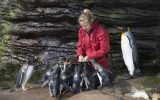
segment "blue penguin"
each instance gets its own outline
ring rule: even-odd
[[[54,73],[54,69],[55,71],[59,66],[60,70],[64,65],[62,64],[64,64],[63,60],[65,59],[59,58],[58,62],[55,64],[55,63],[50,65],[53,66],[49,68],[44,74],[40,82],[38,82],[42,84],[41,87],[43,87],[47,84],[48,84],[50,80],[53,73]]]
[[[67,67],[68,69],[67,64],[68,66],[67,62],[64,62],[64,64],[61,68],[61,79],[63,79],[63,80],[67,79],[66,73],[67,71]]]
[[[54,66],[54,71],[53,69],[52,74],[50,78],[49,85],[50,96],[54,97],[58,97],[58,96],[60,93],[60,73],[61,71],[59,65],[58,67],[58,63],[57,66]]]
[[[73,64],[69,61],[66,60],[64,63],[63,67],[61,68],[61,72],[60,76],[61,80],[62,88],[66,88],[68,90],[73,91],[71,89],[73,76],[74,74],[74,64]]]
[[[99,88],[105,85],[110,86],[111,85],[110,80],[109,73],[113,73],[111,71],[106,69],[95,61],[94,59],[91,59],[91,62],[94,67],[96,71],[94,75],[98,75],[97,76],[99,80],[100,85]]]
[[[81,83],[80,84],[81,88],[83,84],[84,81],[86,89],[92,89],[93,87],[91,83],[91,79],[90,81],[88,74],[87,76],[88,71],[87,66],[88,68],[88,62],[83,62],[83,66],[81,67],[83,67],[81,75],[82,79]]]
[[[81,73],[82,73],[83,63],[77,63],[79,64],[75,66],[75,70],[74,73],[75,71],[73,78],[73,83],[72,88],[74,93],[78,93],[81,92],[81,84],[80,84],[82,80]]]
[[[42,83],[41,87],[43,87],[47,84],[48,84],[51,77],[52,73],[54,69],[53,68],[49,68],[43,76],[40,82],[41,83]]]
[[[121,37],[121,48],[124,62],[127,67],[127,68],[129,72],[129,77],[125,78],[128,79],[129,79],[133,77],[136,72],[139,73],[141,73],[141,71],[139,67],[138,56],[137,47],[136,42],[131,32],[130,31],[129,27],[128,30],[126,32],[122,32]]]
[[[65,59],[60,58],[57,64],[53,68],[49,82],[49,88],[51,96],[57,97],[61,95],[62,95],[63,90],[64,88],[70,90],[70,87],[68,82],[68,78],[70,78],[66,72],[68,72],[68,68],[69,68],[71,67],[67,65],[71,65],[69,63],[65,61]]]
[[[76,93],[81,92],[81,91],[83,87],[83,82],[85,87],[87,90],[88,88],[88,90],[93,88],[93,86],[91,82],[91,78],[90,80],[89,75],[87,75],[88,73],[87,64],[89,63],[85,62],[79,62],[77,66],[75,68],[75,73],[73,79],[73,85],[72,89],[73,87],[73,92]]]
[[[32,74],[34,68],[33,63],[32,61],[29,61],[23,65],[17,75],[16,86],[16,88],[18,88],[22,87],[23,90],[26,90],[25,86],[28,81],[30,78]]]

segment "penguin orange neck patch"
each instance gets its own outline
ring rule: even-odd
[[[125,32],[122,32],[121,34],[121,38],[124,39],[126,37]]]

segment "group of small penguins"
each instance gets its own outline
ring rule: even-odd
[[[59,58],[57,63],[49,68],[44,74],[40,82],[38,82],[42,85],[40,86],[43,87],[46,85],[48,86],[50,92],[50,96],[54,97],[58,97],[62,95],[64,92],[69,91],[74,93],[78,93],[82,91],[81,90],[85,89],[86,90],[90,90],[104,86],[110,86],[110,82],[109,73],[111,73],[110,71],[105,69],[99,64],[95,62],[96,61],[92,59],[91,62],[94,67],[88,67],[88,62],[84,62],[72,63],[71,62],[69,59],[60,57],[62,58]],[[24,64],[20,70],[17,75],[17,79],[15,88],[11,90],[11,91],[21,88],[24,90],[26,90],[26,86],[25,88],[27,82],[31,76],[32,73],[34,69],[34,63],[33,61],[29,61],[25,64]]]
[[[111,85],[110,78],[110,73],[112,73],[111,71],[106,69],[95,61],[94,59],[90,59],[92,60],[90,61],[93,66],[94,67],[88,67],[88,62],[83,62],[71,63],[70,59],[64,58],[59,58],[59,59],[56,64],[50,67],[44,74],[40,82],[41,83],[41,87],[43,87],[46,85],[48,86],[50,93],[51,96],[56,97],[60,96],[66,91],[70,91],[74,93],[78,93],[82,91],[81,90],[85,89],[86,90],[90,90],[104,86],[109,86]],[[127,67],[129,74],[125,75],[128,77],[125,79],[129,79],[133,78],[136,73],[141,73],[141,71],[138,64],[138,56],[136,42],[134,38],[129,29],[127,31],[122,33],[121,38],[121,46],[123,57],[124,62]],[[36,63],[32,60],[30,60],[25,64],[23,65],[17,75],[16,87],[14,88],[22,88],[23,90],[27,90],[25,86],[31,75],[34,69],[34,63]]]

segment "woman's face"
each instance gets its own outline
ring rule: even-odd
[[[81,21],[79,22],[82,28],[86,30],[88,33],[91,29],[91,25],[86,19],[85,21]]]

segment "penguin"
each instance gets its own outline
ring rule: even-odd
[[[69,71],[67,70],[72,71],[68,69],[72,67],[73,66],[69,66],[70,64],[64,59],[60,58],[58,62],[53,68],[52,72],[51,73],[51,77],[49,79],[49,88],[51,96],[57,97],[62,95],[62,93],[64,89],[71,90],[70,85],[69,86],[70,82],[70,76],[66,73]]]
[[[65,58],[60,58],[59,61],[59,67],[61,68],[60,79],[61,88],[60,91],[60,95],[62,91],[61,90],[64,88],[68,90],[70,90],[70,86],[71,82],[70,78],[73,76],[73,71],[72,67],[73,67],[70,62],[69,59]]]
[[[59,65],[58,67],[58,63],[56,67],[55,65],[53,72],[52,70],[52,74],[49,82],[49,86],[50,96],[54,97],[58,97],[60,93],[60,75],[61,71]]]
[[[105,85],[110,86],[111,84],[110,80],[109,73],[113,73],[111,71],[106,69],[95,61],[96,60],[92,59],[90,60],[95,69],[96,70],[94,75],[98,75],[97,76],[99,80],[100,85],[99,86],[98,88],[100,88]]]
[[[72,91],[71,87],[72,85],[72,81],[74,73],[74,64],[70,64],[72,63],[68,60],[67,59],[64,63],[63,67],[61,69],[60,80],[61,78],[62,89],[60,90],[65,90],[66,89],[70,91]]]
[[[61,68],[61,79],[65,80],[66,79],[67,79],[66,73],[67,69],[67,63],[69,62],[64,62],[64,64]]]
[[[73,83],[72,88],[74,93],[78,93],[81,92],[81,84],[80,84],[82,80],[81,73],[82,73],[83,63],[77,63],[79,64],[75,66],[75,70],[74,73],[75,71],[73,78]]]
[[[87,68],[88,68],[88,62],[79,62],[77,66],[75,68],[75,73],[73,79],[73,85],[72,89],[74,90],[71,90],[75,93],[77,93],[81,92],[81,90],[85,87],[86,90],[90,90],[93,89],[93,84],[91,82],[90,76],[92,75],[88,75],[88,71],[89,72]]]
[[[122,32],[121,37],[121,48],[124,62],[129,72],[129,76],[125,79],[129,79],[134,77],[135,73],[135,72],[140,73],[141,73],[141,71],[139,67],[138,59],[138,55],[136,42],[131,32],[130,31],[129,27],[128,30],[126,32]]]
[[[81,75],[82,79],[82,80],[80,84],[81,88],[84,82],[85,86],[85,89],[89,90],[93,88],[92,83],[91,85],[91,80],[89,78],[87,74],[88,72],[88,68],[87,70],[88,66],[87,67],[88,63],[89,62],[83,62],[83,67]]]
[[[57,63],[53,65],[51,63],[52,67],[49,68],[44,74],[42,78],[39,82],[41,85],[42,83],[41,87],[43,87],[47,84],[48,84],[50,80],[53,73],[54,73],[54,69],[55,70],[59,67],[61,70],[63,66],[63,60],[65,59],[59,58],[58,62]]]
[[[18,88],[22,87],[23,90],[26,90],[26,86],[25,88],[26,84],[30,78],[32,74],[34,68],[33,63],[33,61],[29,61],[23,65],[17,75],[16,86],[16,88]]]
[[[41,83],[42,83],[41,87],[43,87],[47,84],[48,84],[52,74],[53,70],[53,68],[49,68],[43,76],[40,82]]]

